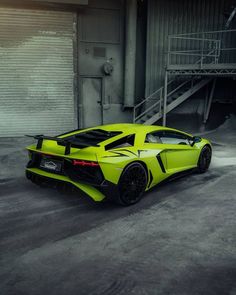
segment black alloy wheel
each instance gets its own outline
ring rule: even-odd
[[[141,199],[146,187],[147,183],[147,174],[145,168],[140,163],[136,162],[137,163],[133,163],[126,167],[120,178],[118,186],[119,188],[119,194],[118,203],[124,206],[127,206],[132,205],[136,203]]]
[[[207,171],[209,167],[211,162],[212,152],[210,147],[208,146],[204,146],[200,154],[198,162],[198,171],[199,173],[203,173]]]

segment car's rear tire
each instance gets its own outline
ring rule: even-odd
[[[127,206],[132,205],[140,201],[146,188],[147,182],[147,174],[146,170],[143,166],[143,165],[137,162],[136,162],[127,166],[123,172],[120,178],[118,186],[119,190],[119,196],[117,200],[117,201],[120,205]]]
[[[198,162],[198,171],[199,173],[203,173],[207,171],[209,167],[211,162],[212,152],[211,148],[208,146],[204,146],[200,154]]]

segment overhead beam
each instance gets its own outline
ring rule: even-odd
[[[71,4],[84,5],[88,5],[88,0],[30,0],[33,2],[42,2],[51,3],[66,4]]]

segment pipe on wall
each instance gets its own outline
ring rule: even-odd
[[[125,58],[125,62],[124,85],[124,107],[133,107],[135,102],[135,75],[136,53],[136,42],[137,20],[137,0],[127,0],[126,3],[126,37]]]

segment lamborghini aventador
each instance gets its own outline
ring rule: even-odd
[[[36,139],[37,143],[27,147],[30,159],[27,165],[26,174],[27,178],[37,184],[52,183],[56,186],[68,184],[83,191],[95,201],[102,201],[109,198],[122,205],[129,205],[137,203],[146,191],[163,181],[187,171],[197,171],[202,173],[207,170],[211,162],[212,148],[211,143],[206,139],[188,134],[178,130],[161,126],[150,126],[135,124],[111,124],[81,130],[77,130],[53,137],[41,135],[31,136]]]

